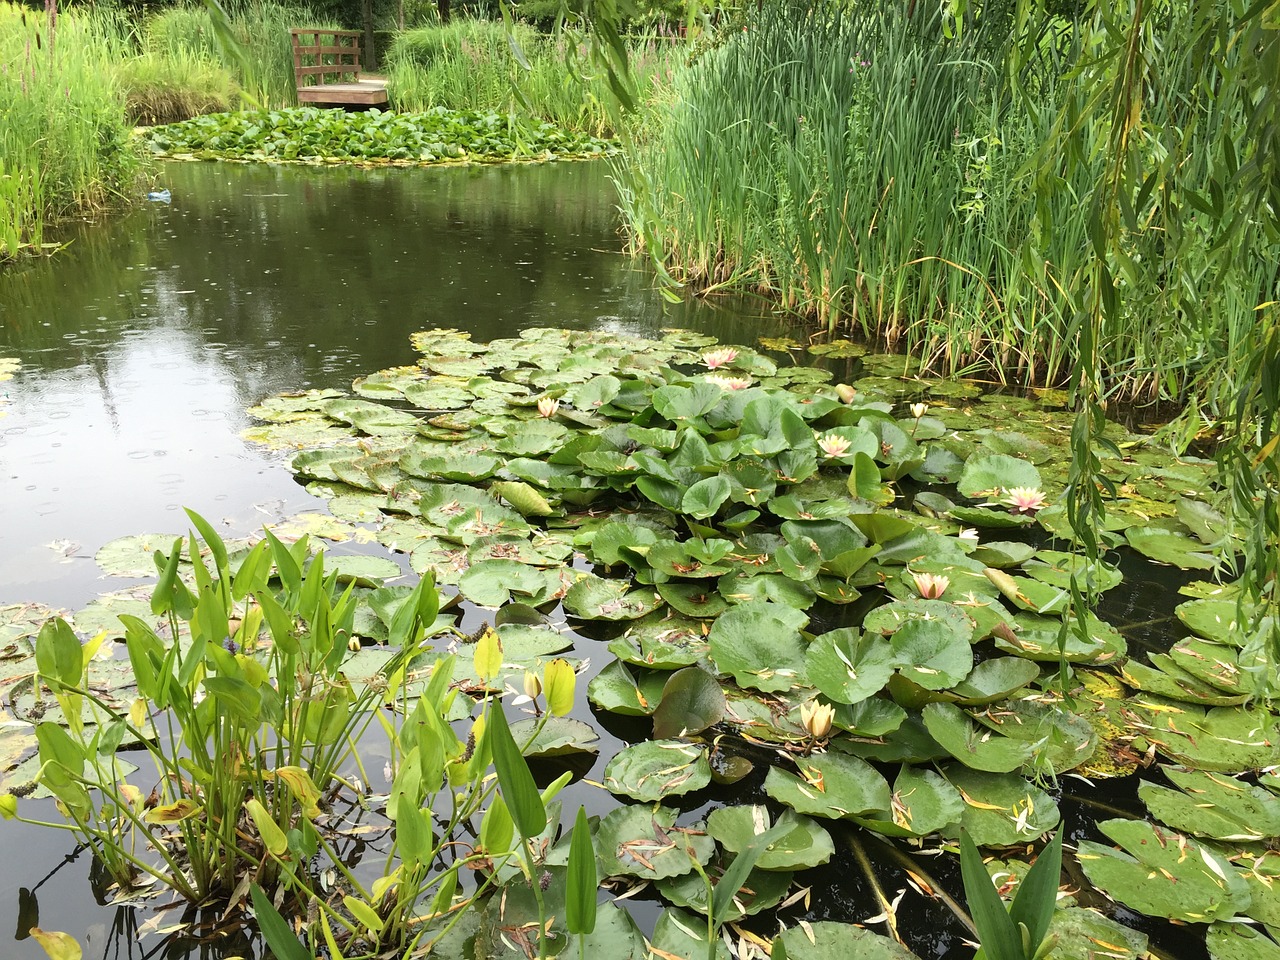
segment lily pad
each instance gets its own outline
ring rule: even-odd
[[[674,825],[678,813],[673,809],[659,806],[629,805],[612,810],[602,820],[595,838],[595,847],[602,877],[617,876],[631,876],[652,880],[683,875],[691,871],[694,863],[707,864],[715,853],[715,842],[700,825],[681,827]]]
[[[1060,818],[1056,803],[1047,793],[1016,774],[994,774],[973,770],[965,766],[953,765],[942,771],[945,777],[960,793],[966,806],[960,823],[979,847],[1009,846],[1034,840],[1057,825]]]
[[[845,754],[827,753],[796,759],[798,775],[787,772],[778,767],[771,767],[765,780],[765,790],[771,798],[787,805],[799,813],[831,819],[851,818],[890,808],[891,793],[887,782],[868,762]]]
[[[756,869],[763,871],[789,871],[814,867],[828,862],[834,852],[834,846],[829,833],[814,820],[787,809],[778,817],[777,824],[792,824],[794,828],[762,851],[756,863]],[[708,816],[707,825],[708,833],[718,841],[724,849],[732,853],[739,853],[751,843],[761,829],[766,830],[771,827],[771,820],[767,810],[762,806],[736,805],[716,809]]]
[[[588,698],[592,704],[603,710],[623,715],[640,716],[652,714],[659,704],[668,673],[630,667],[621,660],[614,660],[589,682],[587,690]]]
[[[940,831],[961,820],[965,809],[965,804],[958,790],[936,772],[905,764],[893,784],[890,808],[862,817],[853,817],[854,821],[869,829],[886,836],[901,837],[919,837]]]
[[[997,735],[993,736],[990,730],[980,727],[962,710],[953,704],[939,702],[926,705],[922,713],[926,727],[935,740],[954,757],[973,769],[996,773],[1007,773],[1021,768],[1033,754],[1037,745]]]
[[[624,748],[609,761],[604,772],[604,784],[611,792],[628,796],[644,801],[657,801],[669,796],[681,795],[708,786],[711,776],[706,746],[668,739],[648,741]]]
[[[715,621],[709,634],[711,654],[720,670],[732,674],[739,685],[769,692],[785,690],[805,682],[805,645],[800,636],[800,630],[809,621],[806,615],[786,605],[759,601],[751,601],[732,608]]]
[[[960,493],[971,498],[987,497],[1015,488],[1041,489],[1042,485],[1040,474],[1034,465],[1026,460],[1002,454],[972,455],[966,463],[957,487]]]
[[[789,960],[846,960],[852,956],[861,960],[916,960],[917,955],[895,941],[859,926],[831,921],[820,921],[789,928],[780,937]]]
[[[662,691],[660,704],[654,714],[654,737],[658,739],[693,736],[719,722],[724,716],[726,704],[724,694],[719,684],[711,674],[696,667],[687,667],[670,675]]]
[[[513,722],[510,727],[512,736],[525,757],[553,757],[584,753],[597,753],[599,749],[599,736],[593,727],[586,723],[572,718],[551,716],[544,720],[526,719]]]
[[[1204,846],[1177,833],[1164,831],[1147,822],[1130,820],[1106,820],[1096,826],[1119,846],[1120,850],[1090,841],[1081,841],[1077,849],[1077,861],[1092,884],[1112,898],[1141,913],[1178,921],[1205,923],[1246,912],[1252,899],[1247,884],[1223,857]]]

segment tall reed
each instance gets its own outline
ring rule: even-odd
[[[421,27],[398,34],[386,56],[390,98],[398,110],[419,111],[435,106],[524,114],[554,123],[567,130],[603,137],[615,133],[608,107],[611,96],[605,77],[572,69],[566,64],[581,64],[584,54],[569,38],[546,36],[521,23],[509,34],[503,22],[457,18],[446,25]],[[651,40],[631,45],[631,69],[647,88],[653,88],[656,79],[670,74],[669,62],[682,56],[676,44]],[[521,63],[511,47],[514,40],[528,67]]]
[[[1046,54],[1011,80],[1006,67],[1008,24],[982,21],[949,41],[931,11],[910,16],[902,6],[812,7],[796,9],[774,0],[683,73],[676,102],[657,119],[651,142],[619,170],[622,204],[636,246],[664,261],[675,277],[698,287],[748,286],[765,292],[795,312],[915,352],[936,369],[951,372],[976,364],[1012,382],[1062,382],[1071,368],[1089,233],[1089,199],[1107,158],[1095,150],[1076,163],[1042,162],[1041,151],[1071,90],[1055,64],[1080,52],[1078,38],[1065,30]],[[1099,345],[1110,390],[1142,397],[1177,397],[1226,342],[1241,336],[1239,309],[1225,309],[1214,319],[1184,308],[1196,294],[1196,265],[1208,263],[1209,231],[1189,222],[1171,245],[1168,230],[1152,227],[1160,197],[1147,197],[1125,241],[1142,295],[1103,329]],[[1235,306],[1260,302],[1274,286],[1279,245],[1273,244],[1236,264]],[[1202,144],[1244,132],[1229,116],[1186,116],[1180,119]],[[1175,123],[1182,78],[1174,77],[1162,106]],[[1083,140],[1105,144],[1106,129],[1097,120]],[[1035,177],[1050,177],[1053,189],[1037,193]],[[1191,151],[1180,162],[1201,163]]]
[[[229,7],[231,25],[244,53],[243,61],[228,57],[218,40],[208,10],[202,6],[181,6],[168,9],[149,19],[143,27],[143,50],[165,62],[179,63],[197,60],[218,64],[230,72],[238,86],[250,103],[269,108],[297,105],[290,30],[294,27],[337,27],[335,23],[305,6],[285,5],[264,0],[251,0]]]
[[[119,19],[104,13],[68,11],[58,15],[55,34],[45,14],[0,2],[0,135],[0,155],[5,163],[0,175],[0,259],[14,256],[23,245],[41,243],[44,227],[51,219],[106,204],[125,190],[137,169],[138,157],[129,139],[122,96],[114,80],[112,68],[127,51],[126,33]]]

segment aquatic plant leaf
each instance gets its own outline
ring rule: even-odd
[[[681,960],[706,960],[714,949],[714,960],[732,960],[729,948],[721,938],[715,938],[711,945],[706,941],[708,936],[706,918],[693,915],[675,907],[667,907],[657,919],[651,941],[652,955],[677,958]]]
[[[965,804],[958,790],[935,771],[911,765],[904,765],[893,783],[890,808],[851,818],[857,823],[884,836],[901,837],[925,836],[960,822],[965,809]]]
[[[582,619],[595,620],[636,620],[662,606],[662,600],[653,589],[631,589],[628,580],[608,580],[592,576],[587,576],[575,582],[565,593],[563,601],[566,612]]]
[[[595,840],[602,876],[633,876],[650,880],[682,875],[692,870],[694,861],[703,864],[709,862],[715,851],[715,842],[700,824],[689,827],[675,827],[677,810],[661,806],[627,805],[610,811],[601,821]]]
[[[717,475],[699,481],[685,491],[681,501],[681,512],[696,519],[705,519],[714,515],[729,498],[732,491],[731,483],[727,478]]]
[[[37,926],[33,926],[27,931],[37,942],[51,960],[82,960],[83,953],[82,949],[74,937],[67,933],[59,931],[46,931]]]
[[[812,819],[786,808],[776,821],[777,825],[791,827],[782,837],[769,844],[759,855],[754,868],[760,871],[790,871],[814,867],[828,862],[835,850],[829,832]],[[717,808],[708,815],[707,831],[727,852],[738,853],[747,848],[757,835],[757,820],[766,831],[771,825],[770,813],[763,806],[737,805]]]
[[[1028,544],[1006,541],[991,541],[979,545],[972,554],[973,559],[989,567],[1000,569],[1006,569],[1017,566],[1034,555],[1036,549]]]
[[[1280,948],[1274,940],[1252,927],[1238,923],[1232,923],[1219,921],[1210,925],[1205,938],[1210,960],[1280,960]]]
[[[543,517],[552,515],[555,511],[547,499],[529,484],[518,481],[498,481],[491,484],[489,489],[495,495],[500,497],[511,505],[524,517]]]
[[[480,606],[497,607],[507,602],[515,595],[526,598],[528,603],[536,606],[552,598],[561,589],[558,573],[531,566],[516,560],[492,559],[473,564],[459,577],[459,590],[470,601]]]
[[[1097,827],[1119,846],[1120,850],[1090,841],[1079,842],[1076,858],[1090,882],[1106,895],[1141,913],[1180,921],[1205,923],[1247,912],[1252,899],[1247,884],[1229,862],[1214,851],[1175,832],[1163,831],[1148,822],[1116,819],[1099,822]]]
[[[981,498],[994,496],[1014,488],[1043,489],[1040,473],[1033,464],[1025,460],[1002,454],[976,454],[968,458],[957,486],[960,493],[970,498]]]
[[[678,740],[667,739],[647,741],[624,748],[609,761],[604,772],[604,785],[613,793],[629,796],[642,801],[658,801],[667,796],[681,795],[708,786],[711,776],[706,746]]]
[[[1239,646],[1244,645],[1246,638],[1239,620],[1239,606],[1234,600],[1201,598],[1184,602],[1175,607],[1174,613],[1188,629],[1209,640]]]
[[[1100,593],[1119,585],[1124,579],[1117,566],[1100,561],[1090,565],[1083,556],[1059,551],[1042,549],[1037,552],[1034,558],[1022,564],[1025,573],[1032,578],[1048,585],[1066,589],[1070,588],[1073,574],[1077,577],[1082,587],[1089,585],[1093,591]]]
[[[1227,706],[1204,709],[1144,694],[1131,699],[1126,706],[1134,715],[1138,729],[1160,754],[1170,759],[1196,769],[1234,773],[1264,768],[1280,762],[1280,739],[1277,735],[1275,717],[1263,707]]]
[[[1031,578],[1015,576],[993,568],[988,568],[986,576],[1005,598],[1018,609],[1041,615],[1064,613],[1070,604],[1069,588],[1053,586]]]
[[[787,772],[778,767],[771,767],[766,777],[765,790],[769,796],[803,814],[831,819],[851,818],[890,808],[891,795],[888,783],[870,764],[856,757],[838,753],[825,753],[796,759],[798,775]]]
[[[1130,546],[1151,560],[1183,569],[1212,570],[1219,565],[1218,559],[1211,553],[1207,552],[1203,543],[1183,534],[1154,527],[1143,529],[1131,527],[1124,533]]]
[[[855,956],[861,960],[917,960],[917,955],[895,941],[859,926],[831,921],[819,921],[789,928],[780,935],[788,960],[843,960]]]
[[[752,600],[733,607],[714,621],[708,636],[712,656],[719,670],[732,675],[739,686],[771,692],[782,691],[805,682],[805,662],[806,646],[799,632],[809,618],[798,610],[783,604]]]
[[[680,613],[689,617],[714,618],[729,608],[729,603],[716,591],[695,583],[668,582],[659,584],[656,588],[659,595],[667,604]]]
[[[1212,546],[1220,542],[1228,535],[1229,527],[1226,517],[1205,502],[1180,496],[1175,502],[1176,513],[1179,520],[1204,544]]]
[[[838,703],[853,704],[867,699],[885,687],[893,673],[903,662],[887,641],[877,633],[862,633],[854,628],[842,628],[817,636],[808,646],[805,654],[807,675],[811,683],[829,699]]]
[[[321,410],[326,416],[354,427],[366,435],[415,435],[420,422],[418,417],[408,412],[368,400],[349,398],[339,398],[322,403]]]
[[[1208,685],[1230,695],[1249,696],[1255,692],[1257,678],[1267,669],[1266,654],[1261,649],[1245,650],[1196,638],[1187,638],[1173,645],[1165,656],[1182,670]]]
[[[1010,738],[1028,744],[1034,751],[1033,758],[1027,766],[1027,774],[1056,775],[1076,768],[1090,760],[1098,744],[1097,734],[1087,720],[1048,697],[1039,699],[1025,696],[1000,706],[972,714],[977,722]]]
[[[1075,906],[1057,908],[1050,919],[1048,937],[1057,939],[1058,946],[1055,952],[1067,957],[1087,957],[1105,948],[1107,957],[1116,960],[1140,960],[1148,955],[1148,938],[1144,933],[1125,926],[1093,910]]]
[[[967,637],[944,620],[912,619],[903,623],[890,638],[892,656],[899,665],[902,675],[925,689],[940,690],[953,686],[970,673],[973,668],[973,652]]]
[[[1253,697],[1251,693],[1237,694],[1228,694],[1216,687],[1210,685],[1184,670],[1167,656],[1152,654],[1152,666],[1131,660],[1121,666],[1121,675],[1126,683],[1146,693],[1182,702],[1207,706],[1227,706],[1243,704]]]
[[[157,569],[154,557],[157,550],[167,555],[178,535],[170,534],[144,534],[119,538],[104,545],[95,553],[94,560],[105,573],[112,576],[136,578],[157,576]]]
[[[1028,515],[1011,513],[984,507],[964,506],[956,505],[946,515],[959,523],[985,529],[1006,529],[1029,526],[1035,523],[1035,518]]]
[[[603,710],[624,715],[637,716],[651,715],[658,705],[668,673],[628,667],[622,660],[613,660],[588,683],[587,696],[591,703]]]
[[[954,757],[973,769],[996,773],[1007,773],[1021,768],[1032,756],[1038,744],[1021,742],[1007,737],[996,735],[975,723],[969,715],[954,704],[935,702],[926,705],[922,712],[925,725],[932,737]]]
[[[757,868],[750,871],[726,910],[717,917],[726,924],[777,906],[785,896],[791,884],[792,873],[783,871],[765,871]],[[656,881],[655,887],[662,896],[677,907],[685,908],[705,917],[712,909],[707,900],[707,886],[702,876],[692,872],[682,876]],[[707,865],[706,870],[715,891],[720,889],[720,885],[727,873],[727,866],[723,857],[716,857]]]
[[[711,674],[697,667],[687,667],[671,674],[663,688],[659,705],[653,715],[653,734],[655,739],[668,739],[695,735],[720,722],[724,715],[726,704],[724,694],[719,684]]]
[[[976,431],[980,444],[995,454],[1006,455],[1025,460],[1033,464],[1041,464],[1051,459],[1056,453],[1056,448],[1024,433],[1013,431]]]
[[[1152,815],[1179,832],[1220,840],[1237,841],[1253,841],[1280,835],[1280,798],[1263,788],[1246,783],[1226,775],[1167,767],[1163,771],[1175,785],[1176,790],[1145,780],[1138,785],[1138,793]]]
[[[404,575],[400,565],[388,557],[357,555],[325,554],[325,574],[336,573],[338,581],[342,583],[353,582],[362,587],[380,587],[385,580],[398,578]]]
[[[1077,663],[1105,664],[1124,656],[1127,646],[1123,636],[1113,627],[1092,614],[1087,615],[1089,640],[1081,640],[1074,616],[1066,619],[1065,637],[1063,631],[1064,620],[1022,612],[1009,619],[1006,630],[997,630],[993,635],[995,646],[1001,651],[1039,661],[1056,661],[1061,654],[1068,662]]]
[[[1007,698],[1032,682],[1040,675],[1040,669],[1036,662],[1018,657],[999,657],[982,661],[962,680],[947,691],[956,698],[956,702],[966,706],[986,705]]]
[[[595,753],[599,751],[599,736],[595,729],[585,722],[567,717],[551,716],[543,722],[533,718],[516,721],[510,725],[511,734],[525,757],[553,757],[570,755],[578,753]],[[541,722],[542,726],[535,737],[534,732]]]
[[[966,806],[960,822],[979,847],[1010,846],[1031,841],[1058,824],[1060,818],[1056,802],[1045,792],[1016,774],[995,774],[977,771],[961,765],[951,765],[941,772],[959,792]],[[955,833],[949,829],[944,832],[949,836]]]
[[[664,670],[676,670],[708,658],[710,646],[697,621],[674,618],[652,618],[646,617],[631,626],[623,636],[610,642],[608,651],[624,662]]]

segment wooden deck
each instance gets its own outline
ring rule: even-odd
[[[298,103],[331,106],[361,105],[374,106],[386,104],[388,99],[384,80],[361,80],[360,33],[355,31],[296,28],[291,30]]]

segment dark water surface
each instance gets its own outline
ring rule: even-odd
[[[734,341],[777,332],[778,322],[749,318],[701,303],[665,304],[647,273],[621,252],[607,167],[600,163],[385,170],[175,162],[160,169],[161,182],[172,190],[172,206],[151,204],[120,221],[87,229],[58,258],[0,271],[0,355],[20,358],[21,373],[0,385],[9,402],[0,421],[0,475],[5,492],[0,538],[0,603],[35,600],[59,606],[87,602],[99,589],[93,551],[120,535],[185,530],[185,505],[241,534],[273,517],[316,506],[273,455],[241,441],[247,407],[276,392],[316,387],[349,388],[354,377],[417,360],[407,339],[416,329],[462,327],[482,342],[540,325],[653,335],[666,326],[698,329]]]

